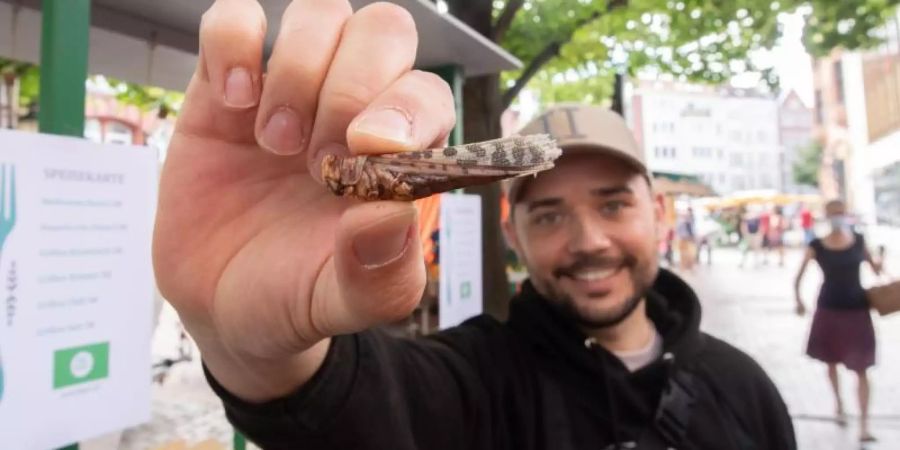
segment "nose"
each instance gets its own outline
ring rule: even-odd
[[[612,243],[602,221],[589,212],[576,213],[574,219],[569,222],[569,250],[573,253],[595,253],[604,251],[610,248]]]

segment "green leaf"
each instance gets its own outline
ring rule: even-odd
[[[544,64],[526,86],[538,92],[543,102],[567,100],[601,102],[606,100],[603,95],[612,92],[613,74],[619,71],[634,76],[644,71],[673,74],[686,81],[705,83],[722,83],[743,72],[756,71],[770,88],[777,89],[778,78],[772,67],[754,67],[750,58],[756,51],[773,48],[782,36],[778,20],[780,14],[802,9],[808,12],[803,42],[813,55],[822,55],[838,47],[852,49],[873,47],[882,41],[878,31],[895,12],[899,0],[632,0],[628,1],[550,0],[526,0],[501,44],[528,66],[547,45],[554,42],[562,44],[559,54]],[[504,73],[501,78],[504,87],[510,87],[523,74],[521,70]],[[495,2],[495,18],[506,2]]]

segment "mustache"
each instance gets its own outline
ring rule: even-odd
[[[618,267],[622,265],[629,266],[635,266],[636,260],[633,256],[627,255],[620,257],[612,257],[607,255],[593,254],[576,254],[575,260],[572,264],[554,269],[553,272],[554,277],[559,278],[564,276],[573,277],[575,273],[588,269],[604,269]]]

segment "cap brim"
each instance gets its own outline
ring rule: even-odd
[[[635,156],[624,151],[594,143],[585,142],[583,143],[571,141],[562,146],[563,154],[559,157],[562,159],[568,155],[583,154],[594,154],[618,158],[633,168],[638,173],[642,175],[649,176],[647,166]],[[529,176],[522,176],[510,179],[504,184],[508,201],[512,205],[517,202],[517,198],[526,182],[534,178],[537,174]]]

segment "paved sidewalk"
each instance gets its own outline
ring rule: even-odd
[[[800,450],[900,449],[900,316],[875,319],[878,342],[878,364],[871,373],[873,395],[870,409],[872,431],[880,441],[861,448],[858,439],[855,375],[842,370],[841,376],[844,405],[850,415],[849,425],[842,429],[834,420],[834,401],[827,379],[825,365],[806,357],[804,353],[811,316],[799,317],[794,314],[793,281],[802,253],[798,250],[789,252],[784,269],[774,264],[752,268],[739,268],[740,256],[737,251],[717,249],[713,256],[715,267],[702,266],[684,276],[698,291],[704,304],[703,329],[739,347],[754,357],[765,368],[779,388],[794,418]],[[821,277],[817,268],[810,266],[801,289],[808,309],[812,309]],[[891,267],[900,269],[900,248],[888,250]]]
[[[801,450],[858,450],[856,421],[855,382],[849,373],[842,373],[844,402],[851,416],[850,424],[843,429],[833,421],[833,401],[823,365],[803,356],[811,316],[800,318],[793,314],[792,284],[801,254],[796,250],[789,253],[785,269],[772,265],[755,268],[738,268],[740,257],[737,251],[716,249],[713,255],[716,265],[712,267],[701,266],[685,277],[699,292],[704,305],[703,329],[741,348],[757,359],[779,387],[793,415]],[[149,450],[168,442],[183,440],[190,446],[211,438],[230,447],[232,434],[218,400],[209,389],[196,359],[193,363],[177,366],[164,386],[154,388],[153,416],[151,422],[116,436],[100,439],[82,446],[83,450]],[[873,371],[872,429],[880,442],[864,447],[873,450],[900,450],[900,314],[892,318],[875,318],[879,341],[878,365]],[[155,357],[171,356],[178,345],[177,318],[168,306],[163,312],[154,344]],[[883,242],[888,245],[889,269],[900,276],[900,230],[883,230],[870,238],[870,243]],[[820,275],[815,267],[810,267],[803,288],[807,306],[813,306]]]

